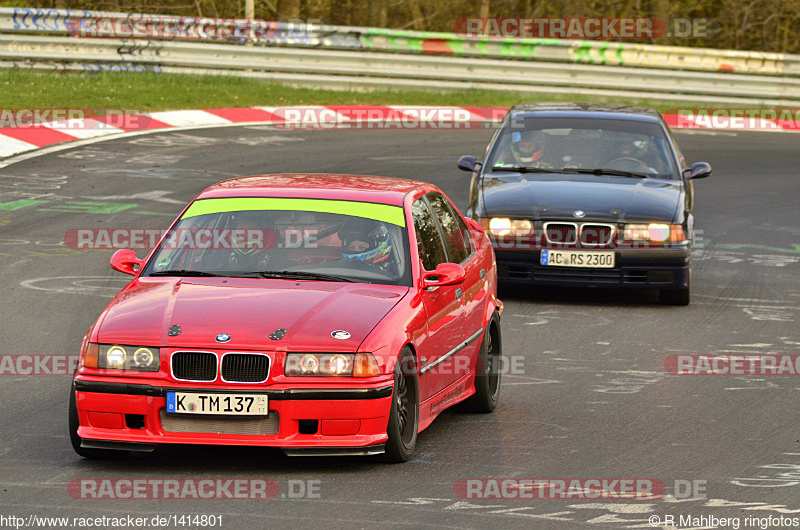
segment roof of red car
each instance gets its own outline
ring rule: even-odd
[[[243,177],[227,180],[216,184],[203,191],[198,198],[243,197],[294,197],[339,199],[402,205],[404,196],[411,191],[428,183],[413,180],[389,177],[340,174],[273,174]]]

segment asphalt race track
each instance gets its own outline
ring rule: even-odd
[[[677,132],[677,139],[689,161],[708,161],[714,169],[712,178],[695,182],[697,227],[703,237],[693,256],[693,301],[689,307],[659,306],[655,294],[596,290],[517,289],[500,292],[506,306],[502,328],[507,366],[497,410],[491,416],[445,412],[419,438],[415,460],[398,466],[364,459],[292,459],[275,450],[180,447],[117,461],[87,461],[73,454],[67,435],[68,376],[0,375],[0,514],[21,516],[111,517],[198,514],[222,516],[223,528],[360,528],[391,523],[411,527],[619,527],[648,528],[651,516],[738,517],[743,528],[745,517],[800,517],[800,384],[796,376],[672,376],[665,373],[664,360],[673,354],[800,354],[800,192],[798,135],[777,133]],[[2,355],[77,355],[82,335],[128,277],[109,269],[110,250],[71,250],[62,244],[70,228],[165,228],[188,201],[209,184],[234,176],[284,172],[331,172],[390,175],[432,181],[464,208],[469,177],[455,167],[462,154],[482,155],[491,130],[287,130],[262,125],[146,134],[59,150],[0,168],[0,258]],[[664,481],[667,495],[657,500],[463,500],[454,493],[454,482],[472,478],[648,478]],[[268,478],[278,482],[282,492],[273,500],[100,500],[73,498],[66,486],[77,478]]]

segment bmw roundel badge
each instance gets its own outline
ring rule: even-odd
[[[350,334],[349,332],[342,330],[338,330],[331,332],[331,336],[335,339],[344,340],[349,339],[351,335]]]
[[[585,216],[585,212],[581,210],[577,210],[573,212],[573,216],[577,218],[581,218]]]
[[[223,334],[218,334],[215,338],[216,342],[221,343],[226,343],[230,341],[232,337],[228,334],[222,333]]]

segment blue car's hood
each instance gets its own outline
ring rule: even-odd
[[[585,212],[585,219],[613,222],[659,221],[670,222],[674,219],[683,192],[681,181],[648,178],[644,179],[621,177],[568,174],[505,174],[484,175],[482,194],[486,217],[512,217],[534,219],[575,219],[573,212],[580,210]]]

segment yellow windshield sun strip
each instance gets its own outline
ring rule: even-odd
[[[405,227],[405,215],[402,207],[383,204],[351,201],[316,199],[250,197],[252,198],[223,198],[203,199],[195,200],[181,218],[184,219],[209,214],[239,211],[261,210],[298,211],[339,214],[375,220]]]

